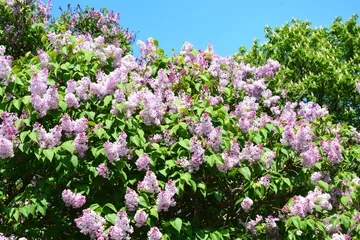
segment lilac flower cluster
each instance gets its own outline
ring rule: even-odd
[[[256,68],[254,71],[255,78],[272,77],[273,77],[280,67],[280,63],[275,60],[268,59],[267,64],[263,66]]]
[[[12,71],[12,62],[13,58],[10,56],[5,56],[5,47],[1,45],[0,48],[0,79],[4,80],[2,82],[3,85],[7,86],[9,82],[13,80],[13,78],[9,78],[9,76],[8,76]]]
[[[360,95],[360,80],[356,82],[356,90]]]
[[[140,49],[141,59],[146,61],[147,63],[151,62],[157,58],[157,54],[155,52],[156,48],[155,41],[153,38],[148,38],[145,43],[140,40],[137,41],[137,45],[138,45]]]
[[[117,240],[121,240],[125,239],[128,240],[132,238],[130,236],[133,232],[133,228],[130,224],[130,220],[127,215],[125,211],[120,210],[117,215],[116,222],[115,226],[111,226],[109,229],[109,235],[111,239]]]
[[[58,92],[56,86],[52,86],[48,87],[48,69],[44,68],[38,73],[34,73],[30,82],[29,91],[31,94],[31,102],[35,110],[39,112],[39,117],[45,116],[50,109],[57,109],[58,105],[57,101],[58,99]]]
[[[261,157],[263,150],[263,145],[259,144],[254,146],[255,145],[251,142],[249,141],[245,143],[245,147],[242,151],[240,155],[240,160],[247,160],[251,163],[256,163]]]
[[[136,223],[135,225],[138,227],[140,227],[144,225],[145,225],[146,221],[147,221],[148,215],[145,211],[141,210],[138,210],[134,216],[134,219]]]
[[[259,179],[259,183],[265,187],[268,187],[270,185],[270,181],[271,177],[268,175],[266,175],[260,178]]]
[[[121,159],[119,158],[128,154],[129,150],[127,147],[126,136],[127,138],[127,136],[125,132],[120,132],[118,137],[116,141],[113,143],[106,141],[103,145],[106,152],[106,155],[108,159],[110,162],[114,161],[118,161]]]
[[[88,148],[87,141],[88,143],[88,139],[85,132],[81,132],[77,134],[73,142],[74,150],[78,153],[80,158],[83,158],[85,156],[85,152]]]
[[[90,235],[90,237],[95,239],[98,236],[103,234],[104,230],[104,225],[106,222],[106,220],[92,210],[88,208],[88,209],[83,210],[83,215],[80,217],[74,220],[81,233],[85,235]]]
[[[175,206],[176,204],[175,200],[173,198],[177,191],[176,187],[173,181],[171,180],[169,180],[166,185],[164,190],[160,192],[157,198],[156,205],[158,213],[159,212],[164,211],[168,211],[169,207]]]
[[[108,167],[103,163],[101,163],[97,168],[97,173],[100,177],[101,176],[106,179],[110,176],[110,173]]]
[[[156,227],[152,227],[148,232],[147,234],[148,240],[158,240],[162,239],[162,235],[163,236],[159,229]]]
[[[143,181],[138,182],[137,188],[140,190],[143,190],[157,193],[160,192],[160,188],[158,183],[156,175],[151,171],[149,169],[146,174],[143,180]]]
[[[125,200],[125,204],[127,208],[131,211],[135,211],[137,206],[139,202],[138,195],[135,190],[132,190],[129,188],[126,189]]]
[[[140,111],[140,115],[142,119],[146,125],[152,125],[150,124],[160,125],[160,124],[163,119],[164,113],[165,115],[166,108],[165,104],[161,100],[162,98],[156,95],[149,91],[144,91],[143,93],[143,97],[142,101],[143,109]]]
[[[290,213],[289,214],[293,216],[301,216],[299,217],[304,218],[310,213],[312,213],[315,207],[315,204],[321,207],[322,209],[327,210],[331,210],[332,206],[330,202],[331,197],[330,194],[324,193],[321,192],[323,191],[319,188],[315,188],[315,190],[314,191],[310,191],[306,197],[298,196],[294,196],[293,199],[294,200],[293,204],[294,205],[289,208]]]
[[[256,229],[256,227],[263,219],[263,217],[259,215],[257,215],[255,220],[251,220],[246,223],[245,222],[245,227],[254,235],[258,235],[258,233]]]
[[[328,109],[327,111],[326,107],[320,107],[317,103],[311,102],[306,103],[302,102],[300,102],[300,108],[298,111],[298,115],[302,116],[305,120],[309,122],[313,121],[318,117],[320,118],[325,116],[328,115]]]
[[[90,87],[91,81],[89,77],[84,77],[80,80],[76,82],[72,79],[68,80],[67,85],[67,87],[65,91],[66,95],[65,96],[65,100],[69,108],[78,108],[80,105],[79,101],[82,100],[86,101],[90,96]],[[75,94],[76,92],[77,96]]]
[[[85,203],[86,201],[86,197],[81,194],[77,193],[73,193],[71,190],[65,189],[62,193],[62,198],[66,206],[70,206],[74,208],[78,208],[82,207]]]
[[[11,141],[15,139],[15,138],[18,134],[18,130],[15,125],[15,121],[19,120],[19,119],[16,115],[16,114],[4,111],[1,114],[2,123],[0,125],[0,136],[1,136]]]
[[[44,51],[40,49],[40,50],[37,51],[38,56],[40,63],[40,68],[43,69],[48,67],[48,63],[50,59],[50,56]]]
[[[48,149],[52,149],[57,146],[61,144],[62,131],[62,127],[59,125],[58,125],[51,129],[49,130],[51,131],[47,132],[46,131],[43,126],[39,123],[35,123],[34,126],[33,131],[38,131],[38,139],[39,145],[41,148]]]
[[[331,164],[333,165],[341,162],[342,156],[341,152],[340,143],[338,139],[336,138],[330,140],[324,141],[321,142],[321,148],[327,157],[330,163]]]
[[[242,201],[241,205],[242,209],[246,212],[248,212],[251,207],[253,204],[253,200],[247,197]]]
[[[313,185],[317,185],[318,181],[321,180],[327,183],[329,183],[331,180],[329,172],[314,172],[311,176],[311,181]]]
[[[149,166],[148,166],[150,162],[150,156],[149,158],[148,154],[145,153],[141,155],[138,159],[135,164],[136,164],[137,168],[139,171],[144,170],[149,170]]]
[[[15,157],[14,156],[13,147],[13,143],[9,140],[3,137],[0,137],[0,158],[4,159],[9,158]]]

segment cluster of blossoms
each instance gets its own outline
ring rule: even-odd
[[[147,221],[148,215],[145,211],[141,210],[138,210],[134,216],[134,221],[135,219],[136,225],[137,227],[141,227],[141,226],[145,225],[146,221]]]
[[[149,166],[148,166],[150,162],[150,156],[149,158],[148,154],[145,153],[141,155],[138,159],[135,164],[136,164],[137,168],[139,171],[144,170],[149,170]]]
[[[34,73],[32,77],[30,82],[29,91],[31,94],[31,102],[35,110],[39,113],[39,117],[45,116],[50,109],[58,109],[58,92],[56,86],[49,86],[48,77],[48,69],[44,68],[39,73]]]
[[[356,84],[356,90],[360,95],[360,81],[357,81]]]
[[[127,215],[125,211],[120,210],[117,215],[116,222],[115,226],[111,226],[109,229],[109,234],[110,238],[116,240],[121,240],[123,239],[128,240],[132,238],[130,236],[133,232],[133,228],[130,224],[130,220]]]
[[[79,102],[80,100],[84,100],[84,101],[88,99],[90,94],[89,91],[90,84],[91,82],[89,77],[83,77],[82,79],[76,82],[75,81],[71,79],[67,81],[67,87],[65,91],[66,95],[65,96],[65,100],[69,108],[77,108],[80,106]],[[76,92],[77,96],[75,94]]]
[[[74,208],[78,208],[82,207],[85,203],[86,201],[86,197],[81,194],[77,193],[74,193],[70,190],[67,189],[62,192],[62,198],[66,206],[70,206]]]
[[[317,117],[320,118],[325,116],[328,115],[328,111],[327,111],[326,107],[322,108],[316,103],[312,102],[304,103],[305,102],[300,102],[300,108],[298,111],[298,115],[302,116],[305,120],[309,122],[314,121]]]
[[[113,143],[106,141],[103,145],[106,152],[106,155],[107,157],[110,162],[114,161],[118,161],[121,159],[119,158],[128,154],[129,150],[127,147],[127,143],[126,139],[127,135],[125,132],[120,132],[118,137],[116,141]]]
[[[340,162],[342,158],[340,144],[339,140],[336,138],[330,140],[324,141],[321,142],[321,149],[323,150],[329,161],[332,165]]]
[[[10,56],[5,56],[5,47],[1,45],[0,48],[0,79],[2,79],[2,84],[4,85],[8,85],[9,82],[13,81],[13,78],[9,77],[9,74],[12,73],[12,64],[13,58]]]
[[[138,182],[137,188],[140,190],[143,190],[157,193],[161,190],[158,183],[156,175],[151,171],[149,169],[146,174],[143,180],[143,181]]]
[[[110,176],[110,172],[107,166],[103,163],[101,163],[97,168],[97,173],[100,177],[101,176],[106,179]]]
[[[130,211],[135,211],[137,206],[139,202],[138,195],[135,190],[130,190],[132,189],[127,188],[125,196],[125,204]]]
[[[102,217],[90,209],[86,209],[82,211],[83,215],[80,217],[74,220],[81,233],[85,235],[90,235],[90,237],[95,239],[96,237],[101,236],[104,232],[104,226],[106,222],[106,220]]]
[[[253,204],[253,200],[247,197],[242,201],[241,205],[242,209],[247,212],[248,210],[249,212],[249,210]]]
[[[293,206],[283,208],[284,212],[288,212],[289,215],[296,216],[300,216],[301,218],[305,218],[306,216],[314,211],[315,205],[317,205],[321,207],[321,209],[327,210],[331,210],[332,209],[332,205],[330,202],[331,197],[330,194],[324,193],[321,192],[323,191],[319,188],[315,188],[315,190],[314,191],[310,191],[306,197],[299,196],[295,196],[293,197],[294,203],[293,201]]]
[[[38,131],[38,139],[39,145],[41,148],[48,149],[52,149],[57,146],[61,144],[62,131],[62,127],[59,125],[58,125],[51,129],[47,133],[43,126],[39,123],[35,123],[34,126],[33,131]]]
[[[88,144],[87,146],[88,139],[86,134],[85,131],[87,127],[88,120],[87,119],[83,117],[79,119],[73,120],[71,120],[69,116],[65,115],[60,120],[62,130],[65,131],[65,135],[68,137],[75,135],[75,140],[74,138],[73,144],[75,152],[77,152],[81,158],[84,157],[84,153],[88,148]]]
[[[169,180],[166,185],[164,190],[159,193],[156,203],[157,211],[159,212],[164,211],[168,211],[169,207],[175,206],[176,204],[175,200],[173,198],[177,191],[176,187],[173,181],[171,180]]]

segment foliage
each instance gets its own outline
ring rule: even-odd
[[[359,96],[355,89],[355,83],[359,80],[360,64],[359,48],[360,44],[360,28],[357,22],[358,16],[354,15],[344,23],[340,17],[335,19],[329,28],[324,27],[316,28],[311,27],[311,23],[307,21],[302,21],[294,19],[289,23],[273,29],[269,27],[265,27],[266,37],[268,42],[260,46],[256,40],[248,53],[243,46],[235,57],[238,61],[244,61],[251,64],[264,64],[268,58],[277,60],[282,66],[277,75],[271,82],[269,87],[279,92],[285,88],[287,91],[287,96],[290,101],[311,101],[316,102],[321,105],[326,105],[330,113],[333,115],[334,121],[344,122],[358,128],[360,127],[359,114],[360,116]]]
[[[141,56],[136,58],[126,53],[120,41],[106,41],[103,37],[84,33],[80,30],[57,32],[62,24],[55,22],[48,27],[36,52],[28,52],[14,60],[0,47],[1,104],[0,145],[0,230],[6,237],[11,235],[33,239],[218,239],[344,239],[349,236],[359,240],[360,219],[359,210],[359,187],[360,134],[346,124],[333,124],[327,109],[313,102],[290,103],[284,95],[277,95],[270,88],[277,77],[280,64],[270,59],[263,66],[253,67],[216,54],[210,44],[207,49],[197,51],[186,41],[180,53],[167,57],[159,47],[156,40],[138,41]],[[85,20],[82,29],[91,29],[92,23]]]

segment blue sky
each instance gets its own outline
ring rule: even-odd
[[[166,54],[170,55],[173,48],[176,52],[180,51],[183,42],[187,41],[193,44],[196,49],[203,49],[211,42],[214,46],[215,52],[223,56],[235,54],[240,45],[250,47],[254,39],[259,39],[262,44],[265,40],[264,28],[267,24],[271,27],[280,26],[294,18],[302,20],[309,20],[315,26],[330,26],[336,16],[341,16],[345,21],[355,13],[359,14],[360,8],[360,0],[255,0],[251,1],[239,0],[177,0],[141,0],[135,1],[125,0],[104,0],[98,1],[74,0],[70,1],[58,0],[53,0],[53,12],[55,16],[59,15],[59,5],[65,10],[68,2],[73,6],[80,4],[84,10],[86,5],[99,9],[103,7],[121,13],[120,25],[137,33],[137,40],[145,41],[148,37],[153,37],[159,41],[160,47],[164,49]],[[134,54],[139,55],[138,46],[134,44]]]

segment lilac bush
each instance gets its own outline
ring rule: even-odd
[[[180,52],[171,56],[165,56],[154,37],[139,43],[141,55],[138,59],[129,54],[129,43],[132,37],[117,25],[118,15],[112,12],[101,12],[87,9],[82,15],[70,10],[57,22],[49,22],[38,49],[16,60],[2,52],[0,78],[1,115],[0,130],[0,204],[1,236],[17,236],[32,239],[277,239],[358,239],[360,226],[359,199],[359,132],[348,125],[334,122],[326,107],[313,102],[290,101],[285,90],[271,89],[269,83],[281,67],[278,62],[270,59],[261,67],[236,62],[231,56],[223,57],[216,54],[211,44],[204,50],[197,50],[186,41]],[[40,16],[45,22],[47,7],[38,2]],[[58,26],[65,21],[68,25],[62,28]]]

